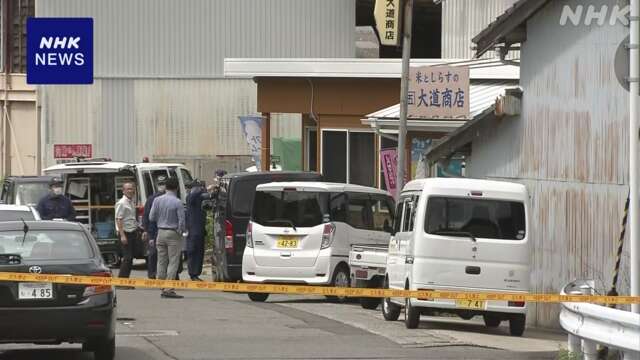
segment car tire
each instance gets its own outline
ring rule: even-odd
[[[360,303],[362,308],[370,310],[375,310],[378,306],[380,304],[381,300],[380,298],[375,298],[363,297],[361,298],[360,299]]]
[[[523,314],[518,314],[512,316],[509,321],[509,325],[510,333],[513,336],[518,336],[518,337],[523,335],[525,328],[526,320],[526,316]]]
[[[331,284],[332,287],[350,287],[350,273],[348,267],[345,265],[339,265],[334,272]],[[342,296],[327,296],[328,300],[336,301],[340,303],[344,303],[348,301],[348,297]]]
[[[407,329],[414,329],[418,328],[420,321],[420,314],[419,310],[415,307],[411,305],[410,298],[405,298],[405,306],[404,310],[405,316],[405,325]]]
[[[94,352],[94,356],[95,360],[113,360],[115,357],[116,344],[115,343],[115,337],[108,339],[102,339],[95,344]]]
[[[400,314],[401,308],[397,305],[391,302],[390,298],[383,298],[381,307],[383,316],[386,321],[394,321],[398,320]],[[388,280],[385,280],[383,287],[385,289],[389,288],[388,284]]]
[[[501,321],[502,320],[498,317],[494,315],[483,315],[484,322],[486,327],[493,328],[497,327],[500,325]]]
[[[267,293],[248,293],[248,297],[254,302],[265,302],[269,296],[269,294]]]

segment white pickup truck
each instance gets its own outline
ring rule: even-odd
[[[349,255],[349,264],[351,272],[351,287],[368,288],[381,288],[384,280],[388,251],[388,245],[370,244],[356,244],[351,247]],[[378,298],[368,298],[364,297],[360,299],[361,306],[366,309],[376,309],[382,299]]]

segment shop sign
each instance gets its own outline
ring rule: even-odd
[[[53,144],[53,151],[54,159],[72,159],[77,157],[84,158],[92,158],[92,144]]]
[[[400,0],[376,0],[374,11],[376,26],[380,39],[381,45],[390,46],[398,46],[400,38],[399,34],[400,28],[399,24],[402,11],[400,7]]]
[[[386,185],[387,187],[387,191],[391,193],[394,198],[398,197],[397,196],[397,186],[396,182],[397,178],[396,171],[397,173],[397,151],[394,147],[390,149],[382,149],[380,152],[380,158]]]
[[[465,66],[423,66],[410,68],[409,83],[409,89],[407,98],[408,106],[408,114],[409,118],[444,119],[469,119],[469,68]]]

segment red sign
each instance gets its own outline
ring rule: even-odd
[[[76,157],[91,158],[92,156],[92,144],[53,144],[54,159],[72,159]]]

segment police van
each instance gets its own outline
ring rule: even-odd
[[[122,185],[128,182],[136,183],[136,194],[135,203],[139,222],[141,222],[145,203],[147,198],[157,191],[156,184],[159,176],[176,177],[179,181],[178,195],[185,204],[187,193],[184,186],[193,180],[189,170],[183,164],[145,162],[139,163],[131,163],[112,161],[108,159],[90,159],[55,165],[43,170],[44,174],[52,174],[61,175],[64,180],[64,192],[71,200],[76,211],[76,219],[87,227],[94,236],[106,261],[112,264],[118,263],[122,254],[121,247],[115,228],[115,203],[123,196]],[[146,254],[145,244],[141,240],[134,248],[134,258],[145,258]]]

